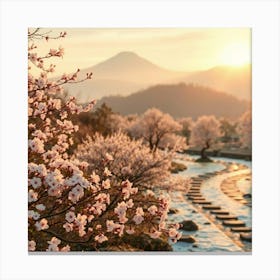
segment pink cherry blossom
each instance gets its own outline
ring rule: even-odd
[[[33,240],[29,241],[28,242],[28,251],[35,251],[36,249],[36,242]]]
[[[104,234],[100,234],[98,235],[94,238],[96,242],[97,241],[98,243],[102,243],[108,240],[108,239]]]
[[[35,223],[35,226],[38,232],[39,231],[44,230],[49,228],[48,221],[44,218],[42,219],[38,222]]]
[[[65,217],[66,221],[69,221],[67,222],[72,223],[75,219],[76,217],[74,212],[70,211],[66,213]]]

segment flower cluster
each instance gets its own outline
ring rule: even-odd
[[[42,251],[67,252],[71,250],[99,250],[115,242],[116,238],[120,240],[124,235],[139,234],[145,231],[153,238],[157,238],[162,235],[169,236],[175,242],[179,236],[172,232],[165,222],[168,210],[168,199],[162,196],[158,198],[150,192],[146,194],[139,188],[147,183],[154,182],[154,178],[167,171],[168,163],[163,156],[149,156],[146,151],[140,149],[140,142],[130,140],[131,150],[119,157],[115,150],[110,149],[111,141],[118,143],[114,147],[128,146],[124,142],[120,143],[118,138],[128,141],[123,135],[117,135],[117,138],[102,139],[99,135],[92,143],[94,148],[87,151],[91,158],[86,158],[83,148],[89,150],[89,146],[81,147],[76,156],[70,156],[69,150],[73,145],[73,138],[79,127],[72,122],[74,114],[90,111],[95,102],[85,106],[77,105],[74,98],[67,100],[62,99],[56,96],[63,91],[62,84],[83,81],[77,78],[78,71],[70,75],[64,75],[55,82],[48,79],[48,73],[54,71],[55,65],[45,66],[45,60],[52,57],[62,57],[64,53],[64,48],[52,49],[45,55],[39,55],[35,50],[34,39],[43,38],[48,42],[51,37],[47,34],[41,34],[38,28],[28,34],[30,44],[28,52],[29,65],[28,88],[28,113],[29,117],[28,130],[28,218],[29,238],[28,247],[29,251]],[[34,77],[32,69],[34,66],[42,72],[38,77]],[[137,179],[140,173],[130,173],[141,167],[140,171],[144,174],[141,180]],[[57,38],[62,38],[67,34],[61,33]],[[85,79],[91,79],[90,72]]]
[[[77,159],[88,162],[91,170],[94,171],[97,169],[104,169],[109,168],[112,174],[125,182],[126,179],[133,184],[134,187],[138,187],[161,186],[169,177],[170,173],[169,171],[171,163],[172,153],[167,153],[163,151],[159,150],[154,153],[151,153],[150,149],[144,145],[143,146],[142,140],[131,140],[125,133],[118,132],[118,133],[105,137],[101,135],[97,134],[93,137],[88,137],[78,148],[75,154]],[[128,198],[133,189],[130,184],[124,182],[122,193]],[[112,156],[113,160],[108,159],[108,153]]]

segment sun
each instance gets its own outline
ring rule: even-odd
[[[250,48],[245,45],[241,43],[237,43],[229,45],[228,45],[223,49],[222,50],[219,56],[219,60],[221,64],[236,66],[239,66],[250,63],[251,57]]]

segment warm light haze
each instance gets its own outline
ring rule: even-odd
[[[56,47],[61,43],[66,51],[63,59],[57,67],[56,74],[74,71],[73,67],[80,68],[90,67],[103,61],[115,55],[120,52],[127,51],[133,52],[159,66],[170,70],[181,71],[192,71],[209,69],[218,65],[241,66],[241,65],[251,63],[251,30],[248,28],[164,28],[98,28],[83,29],[79,28],[68,28],[58,29],[52,28],[51,30],[55,32],[60,31],[66,31],[68,35],[60,42],[51,40],[48,44],[39,45],[41,50],[46,50],[51,47]]]

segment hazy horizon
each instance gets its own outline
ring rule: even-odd
[[[91,67],[100,63],[122,52],[132,52],[148,60],[159,67],[169,70],[180,72],[189,72],[201,70],[206,70],[221,65],[234,66],[239,67],[246,64],[251,64],[251,30],[248,28],[63,28],[65,29],[52,28],[52,34],[58,33],[62,31],[66,31],[68,36],[58,44],[56,40],[50,40],[47,44],[39,42],[37,44],[42,51],[48,52],[50,48],[56,48],[61,44],[65,50],[65,54],[62,60],[60,60],[56,69],[56,75],[75,71],[78,68],[82,69]],[[41,29],[47,31],[51,29]]]

